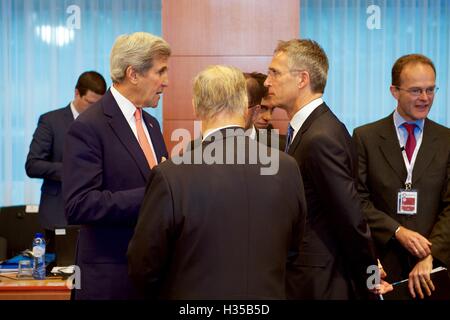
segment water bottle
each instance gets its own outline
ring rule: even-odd
[[[40,280],[45,279],[46,270],[45,269],[45,257],[46,243],[42,234],[37,232],[33,241],[32,249],[33,255],[33,269],[32,274],[34,279]]]

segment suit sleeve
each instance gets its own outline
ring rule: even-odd
[[[291,185],[286,185],[286,190],[295,190],[295,196],[290,199],[296,199],[297,203],[297,213],[298,211],[297,219],[293,225],[292,236],[287,258],[286,269],[286,276],[285,281],[287,297],[290,299],[298,297],[298,282],[302,280],[297,279],[301,273],[299,270],[300,260],[300,248],[305,230],[305,223],[307,212],[307,208],[303,180],[301,176],[301,173],[295,160],[292,160],[295,162],[292,169],[289,174],[284,180],[291,183]]]
[[[356,129],[353,134],[353,139],[356,149],[358,157],[358,185],[357,183],[358,192],[362,200],[362,208],[371,229],[372,235],[375,241],[383,245],[389,242],[395,234],[395,231],[400,224],[386,213],[376,208],[371,200],[370,190],[368,184],[368,158],[364,142]]]
[[[450,153],[449,155],[447,165],[447,175],[444,181],[444,186],[441,194],[442,204],[442,212],[439,214],[438,219],[433,228],[429,239],[432,244],[431,250],[433,256],[439,260],[444,263],[449,267],[450,265]]]
[[[295,160],[291,160],[293,161],[292,170],[290,170],[290,175],[293,175],[285,180],[293,183],[290,187],[290,190],[295,190],[298,208],[298,214],[297,219],[293,228],[293,235],[289,250],[288,261],[287,263],[289,268],[294,265],[299,254],[299,249],[303,238],[305,227],[305,223],[307,211],[303,180],[301,176],[301,173]]]
[[[150,181],[148,185],[135,230],[129,245],[127,254],[128,256],[129,275],[137,286],[144,292],[147,297],[154,298],[158,295],[161,279],[164,275],[165,267],[168,263],[170,249],[173,244],[174,235],[174,215],[172,195],[171,190],[161,170],[157,167],[151,174]]]
[[[41,116],[38,122],[38,126],[35,130],[26,162],[25,167],[27,175],[31,178],[38,178],[61,181],[62,169],[62,162],[53,162],[51,161],[54,139],[54,132],[49,118],[45,116]]]
[[[113,161],[113,159],[103,159],[101,142],[93,130],[83,122],[75,121],[71,126],[67,134],[64,152],[63,183],[63,193],[65,204],[65,211],[69,224],[94,224],[99,222],[109,224],[132,225],[136,223],[138,212],[144,195],[145,187],[112,192],[103,188],[102,174],[103,170],[103,161]]]
[[[321,191],[319,197],[327,210],[337,236],[341,241],[340,246],[345,254],[345,258],[354,275],[358,280],[357,286],[361,293],[367,292],[366,282],[368,266],[376,264],[373,245],[369,228],[361,210],[361,201],[357,193],[352,170],[351,153],[347,145],[343,145],[344,138],[340,136],[319,135],[311,144],[306,159],[306,171],[310,176],[316,189]]]

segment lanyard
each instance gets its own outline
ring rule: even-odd
[[[422,132],[416,142],[416,146],[412,156],[411,161],[409,161],[406,152],[405,148],[403,145],[401,148],[403,158],[407,172],[407,177],[405,183],[405,189],[407,190],[411,190],[412,184],[412,175],[417,156],[422,140],[423,136],[423,132]],[[396,130],[399,142],[400,142],[399,130]]]

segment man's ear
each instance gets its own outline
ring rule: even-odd
[[[390,89],[391,93],[393,97],[397,100],[399,99],[399,91],[397,87],[392,85],[391,84]]]
[[[256,112],[252,112],[252,114],[248,107],[245,107],[244,110],[244,115],[245,119],[248,119],[248,116],[251,115],[252,119],[253,117],[255,113]],[[256,108],[257,107],[253,107],[252,109]]]
[[[78,89],[76,87],[75,90],[74,94],[75,98],[81,98],[81,96]]]
[[[192,101],[192,106],[194,113],[195,117],[198,118],[198,116],[196,108],[194,103],[194,99],[192,97],[191,103]]]
[[[310,76],[308,72],[306,71],[298,71],[297,74],[297,85],[299,89],[301,89],[307,86],[309,86],[310,82]]]
[[[137,73],[135,69],[131,66],[127,66],[125,74],[126,74],[126,78],[128,78],[131,83],[136,84],[137,84]]]

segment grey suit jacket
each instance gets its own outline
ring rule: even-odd
[[[165,162],[152,171],[137,225],[128,250],[129,270],[137,285],[146,290],[149,296],[167,299],[284,299],[286,272],[298,251],[303,232],[306,207],[300,173],[295,160],[279,152],[279,172],[275,175],[260,175],[261,163],[249,164],[249,154],[243,153],[247,164],[175,164],[173,159]],[[192,144],[194,151],[188,150],[185,156],[190,159],[199,151],[208,152],[225,148],[222,160],[231,153],[229,146],[233,147],[239,139],[245,143],[247,151],[251,145],[267,150],[267,147],[245,136],[242,128],[235,131],[231,130],[221,138],[200,144],[198,140]]]
[[[355,129],[353,136],[357,148],[359,159],[359,177],[358,190],[364,201],[364,211],[367,217],[384,267],[388,274],[387,280],[394,281],[406,278],[417,261],[393,238],[396,228],[401,225],[420,233],[432,242],[432,256],[443,263],[449,264],[450,244],[450,130],[428,119],[425,120],[423,137],[413,172],[412,188],[418,190],[418,213],[414,216],[397,215],[397,194],[399,189],[404,187],[407,173],[405,167],[391,114],[385,118],[370,124]]]

